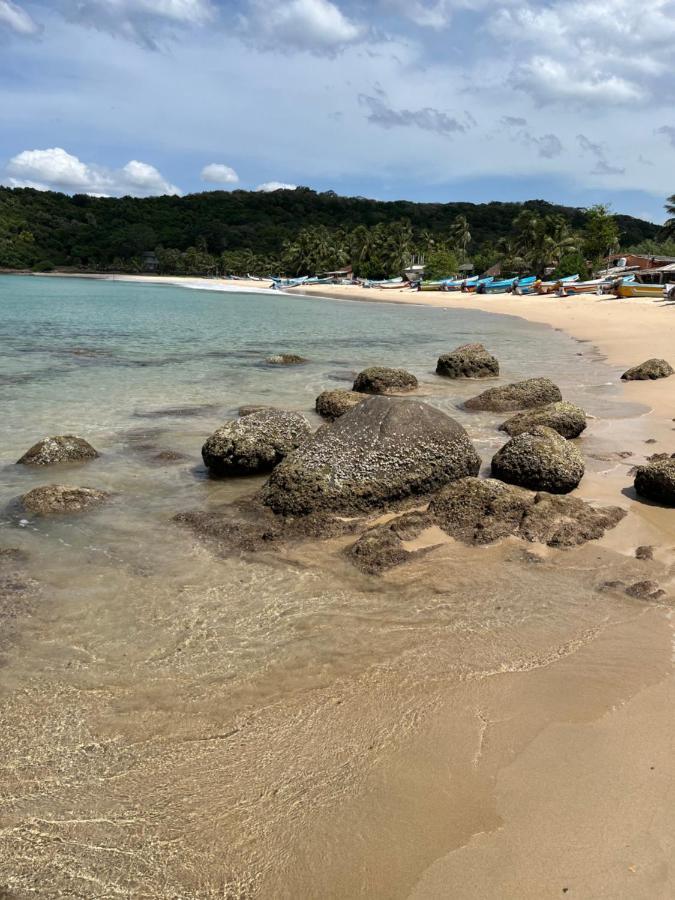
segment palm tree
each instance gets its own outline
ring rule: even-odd
[[[463,262],[466,262],[468,246],[471,243],[472,237],[469,224],[465,216],[456,216],[450,229],[450,236],[452,241],[456,247],[461,248],[462,252]]]
[[[667,198],[665,208],[669,216],[663,226],[664,232],[664,236],[667,238],[675,237],[675,193]]]

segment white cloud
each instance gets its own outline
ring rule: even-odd
[[[294,190],[298,187],[293,184],[283,183],[275,181],[272,181],[261,184],[255,188],[255,191],[262,192],[273,192],[279,190]]]
[[[156,47],[158,39],[169,26],[205,26],[216,18],[216,9],[211,0],[58,0],[55,6],[71,21],[106,32],[128,38],[149,47]]]
[[[365,34],[364,28],[348,19],[336,5],[328,0],[287,0],[281,3],[276,0],[248,0],[248,13],[240,18],[243,30],[251,41],[263,49],[282,51],[305,50],[318,55],[333,55],[346,46],[360,40]]]
[[[40,27],[31,17],[26,11],[10,0],[0,0],[0,27],[4,25],[8,27],[13,31],[21,35],[32,35],[36,34],[40,31]]]
[[[118,170],[85,163],[63,149],[57,147],[41,150],[25,150],[10,159],[6,169],[11,186],[33,187],[44,190],[54,189],[66,192],[85,193],[100,195],[125,195],[146,196],[181,193],[180,189],[166,181],[154,166],[134,159]]]
[[[205,166],[201,172],[201,179],[206,182],[218,184],[235,184],[239,182],[239,176],[233,168],[223,164],[212,163]]]
[[[604,73],[598,69],[581,65],[577,61],[563,62],[548,57],[534,56],[530,62],[516,68],[512,77],[513,86],[530,94],[536,103],[543,104],[554,102],[578,102],[602,105],[611,104],[620,104],[640,100],[643,96],[643,91],[639,86],[617,75]]]

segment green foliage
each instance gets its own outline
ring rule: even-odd
[[[626,252],[651,256],[658,256],[675,257],[675,237],[659,241],[651,239],[645,240],[633,246],[627,248]]]
[[[110,198],[0,187],[0,268],[30,268],[47,259],[57,267],[75,267],[93,271],[142,271],[144,252],[156,250],[162,273],[203,274],[228,271],[234,274],[259,273],[313,274],[316,270],[339,268],[351,261],[358,274],[371,278],[397,274],[409,263],[411,254],[431,254],[451,246],[459,256],[465,256],[470,246],[473,256],[494,257],[498,241],[512,234],[512,223],[525,211],[542,220],[559,219],[572,233],[582,230],[592,213],[536,201],[490,204],[386,202],[315,192],[307,188],[271,192],[217,191],[180,197]],[[615,217],[626,245],[660,238],[660,228],[632,217]],[[528,248],[513,246],[516,257]]]
[[[554,278],[562,278],[572,275],[579,274],[581,280],[585,280],[590,277],[591,271],[582,253],[578,250],[571,250],[562,255],[552,276]]]
[[[428,254],[425,259],[425,280],[440,280],[451,276],[457,273],[459,263],[453,251],[440,249]]]
[[[608,207],[601,203],[588,210],[586,223],[583,230],[583,250],[586,257],[593,261],[601,261],[619,248],[619,227],[615,217],[610,212]]]

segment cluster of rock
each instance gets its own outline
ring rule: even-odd
[[[97,458],[99,454],[92,445],[85,440],[73,435],[59,435],[45,438],[33,445],[16,463],[24,465],[41,466],[84,461]]]
[[[621,376],[623,380],[654,380],[671,376],[674,371],[670,364],[665,360],[656,358],[652,358],[628,370]]]
[[[333,421],[364,400],[363,394],[355,391],[340,389],[323,391],[316,399],[315,405],[315,409],[318,414],[329,421]]]
[[[287,353],[283,353],[270,356],[266,359],[266,363],[270,365],[284,365],[289,366],[298,365],[302,365],[308,362],[308,360],[296,354]]]
[[[571,403],[564,401],[560,401],[520,412],[500,425],[500,430],[504,431],[512,437],[528,431],[537,426],[544,426],[554,430],[563,437],[569,439],[577,438],[585,429],[587,425],[585,410]]]
[[[523,381],[489,389],[477,396],[465,401],[464,405],[468,410],[483,411],[506,412],[522,410],[558,402],[563,400],[560,388],[547,378],[533,378]]]
[[[569,441],[551,428],[543,426],[536,426],[527,431],[521,432],[506,443],[493,457],[491,466],[492,474],[505,482],[534,490],[541,490],[557,494],[568,493],[578,486],[585,471],[584,459],[579,450]]]

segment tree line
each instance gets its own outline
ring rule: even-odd
[[[378,278],[400,274],[414,256],[426,259],[428,277],[442,277],[468,261],[480,272],[499,261],[504,271],[539,271],[546,267],[581,270],[609,252],[646,242],[660,243],[668,234],[654,224],[628,216],[613,215],[602,206],[586,210],[553,205],[542,201],[485,204],[386,202],[338,196],[332,192],[317,193],[307,188],[270,193],[216,191],[184,197],[106,198],[0,187],[0,268],[45,270],[56,267],[95,271],[144,271],[146,252],[156,253],[160,273],[169,274],[274,274],[301,275],[340,269],[349,265],[362,277]]]

